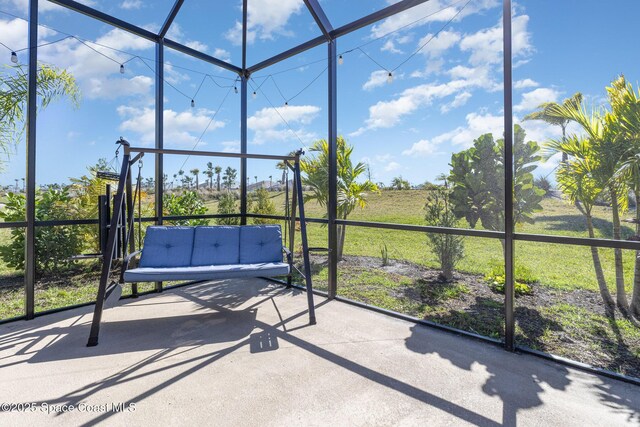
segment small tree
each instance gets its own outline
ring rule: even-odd
[[[206,214],[207,209],[202,198],[194,191],[187,191],[180,195],[172,194],[165,195],[163,202],[163,211],[165,216],[178,216],[201,215]],[[207,225],[208,221],[204,219],[195,219],[191,220],[174,220],[170,222],[175,225],[186,225],[190,226],[203,225]]]
[[[263,188],[259,188],[254,194],[254,198],[251,203],[250,212],[254,214],[267,215],[276,215],[276,210],[274,202],[271,199],[268,191]],[[261,218],[254,218],[254,224],[270,224],[278,222],[271,219]]]
[[[453,273],[456,265],[464,256],[464,236],[439,233],[427,233],[427,239],[428,245],[437,258],[440,265],[440,280],[448,282],[453,279]],[[443,185],[431,187],[425,206],[425,220],[427,225],[433,226],[453,228],[457,226],[459,221],[453,211],[453,206],[451,200],[451,191],[445,177],[442,177]]]
[[[451,201],[456,215],[460,218],[465,218],[473,229],[479,221],[485,229],[500,231],[504,230],[504,183],[504,139],[495,141],[491,133],[478,137],[471,148],[452,155],[450,166],[451,170],[449,178],[452,188]],[[540,160],[538,143],[531,141],[525,142],[526,132],[517,124],[514,128],[514,143],[513,147],[514,163],[514,220],[516,224],[524,222],[533,223],[533,212],[543,209],[540,205],[545,193],[542,189],[535,187],[532,173],[537,167],[536,163]]]
[[[222,215],[233,214],[237,214],[238,212],[235,195],[230,192],[226,192],[219,197],[217,213]],[[218,218],[216,222],[220,225],[240,225],[240,218],[235,218]]]

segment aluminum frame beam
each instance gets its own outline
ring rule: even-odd
[[[90,17],[101,21],[113,26],[134,34],[145,39],[155,42],[158,40],[158,35],[152,32],[110,15],[75,1],[71,0],[47,0],[50,2],[67,8]]]
[[[357,20],[333,30],[329,34],[333,40],[364,27],[428,1],[431,0],[403,0]],[[315,38],[290,49],[254,65],[247,70],[252,73],[268,67],[305,51],[318,46],[327,41],[324,35]]]
[[[164,38],[183,4],[184,0],[176,0],[159,33],[158,36],[160,39]]]
[[[304,0],[304,2],[315,21],[318,26],[327,40],[331,42],[332,38],[330,34],[333,30],[333,28],[329,20],[324,11],[317,0]]]
[[[512,66],[512,11],[511,0],[503,0],[503,46],[504,88],[504,149],[505,209],[504,214],[505,222],[504,226],[505,232],[504,258],[505,266],[505,302],[504,306],[505,314],[505,346],[508,351],[515,351],[515,323],[514,306],[515,302],[514,277],[514,203],[514,175],[513,152],[513,102],[512,83],[513,79]]]
[[[28,91],[27,100],[26,131],[26,203],[25,209],[27,226],[25,231],[25,314],[27,319],[33,319],[35,312],[35,303],[36,243],[35,238],[36,184],[36,156],[37,104],[37,80],[38,66],[37,62],[38,22],[38,0],[29,0],[28,46],[30,47],[29,52],[27,86]]]
[[[337,194],[337,139],[338,135],[337,126],[337,41],[333,40],[328,43],[328,80],[327,84],[328,88],[328,163],[328,173],[329,177],[328,184],[328,199],[327,204],[329,260],[328,261],[328,294],[329,298],[334,298],[337,294],[338,247],[337,222],[336,224],[338,203]],[[344,224],[340,227],[346,227]]]
[[[228,70],[236,73],[239,75],[243,75],[243,70],[241,68],[226,62],[204,53],[179,43],[170,39],[164,38],[164,45],[167,47],[185,54],[191,56],[209,63]]]

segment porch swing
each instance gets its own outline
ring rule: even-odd
[[[111,306],[120,299],[123,284],[132,284],[132,294],[137,295],[137,282],[187,281],[191,283],[223,279],[246,278],[264,278],[287,276],[287,284],[291,286],[293,270],[297,270],[305,280],[310,324],[316,324],[309,254],[312,249],[308,246],[300,168],[301,150],[290,156],[283,156],[131,147],[129,143],[121,137],[117,142],[124,151],[104,255],[94,314],[87,346],[97,346],[103,308]],[[289,247],[284,246],[280,225],[200,226],[151,226],[147,228],[141,250],[136,250],[136,240],[142,244],[141,206],[142,158],[146,154],[159,154],[189,155],[249,159],[281,160],[293,174],[293,187],[290,209],[288,180],[285,199],[286,207],[285,237],[289,242]],[[296,223],[296,209],[299,213],[304,273],[300,272],[293,263]],[[123,255],[120,267],[114,266],[114,261],[118,260],[116,249],[120,238],[122,243]],[[134,165],[139,166],[134,190],[131,171]],[[137,240],[134,231],[136,221],[138,225]],[[135,217],[136,202],[139,216]],[[133,267],[139,256],[138,266]],[[283,253],[287,259],[283,263]]]

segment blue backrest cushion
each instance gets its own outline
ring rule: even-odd
[[[191,262],[191,257],[194,235],[194,227],[164,226],[151,226],[147,228],[139,267],[182,267],[189,266]]]
[[[228,264],[238,264],[240,261],[240,227],[236,226],[197,226],[195,230],[194,243],[191,261],[191,266],[221,265]]]
[[[283,258],[282,249],[282,237],[280,225],[265,225],[261,226],[242,226],[240,230],[240,264],[258,263],[281,262]]]

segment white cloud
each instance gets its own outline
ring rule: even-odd
[[[409,29],[429,24],[433,22],[447,22],[455,16],[463,5],[458,0],[430,0],[386,19],[380,23],[373,26],[371,30],[371,37],[376,38],[397,30],[402,27]],[[497,6],[501,4],[501,0],[479,0],[469,3],[465,8],[457,17],[454,21],[460,21],[465,17]],[[417,17],[426,17],[416,22]]]
[[[527,88],[538,87],[539,83],[529,78],[518,80],[514,83],[514,88],[517,89],[523,89]]]
[[[469,62],[473,65],[494,64],[498,64],[502,63],[503,49],[503,38],[502,21],[500,20],[496,26],[481,30],[473,34],[467,35],[460,41],[460,46],[461,50],[470,52]],[[533,47],[530,40],[530,34],[527,29],[529,18],[527,15],[513,16],[512,25],[512,46],[514,58],[525,57],[533,52]]]
[[[425,46],[421,51],[422,54],[432,58],[436,58],[442,55],[447,50],[456,45],[461,39],[460,33],[453,31],[442,31],[441,33],[434,36],[434,34],[430,33],[426,35],[418,41],[418,47],[425,45]]]
[[[292,15],[300,13],[304,6],[303,0],[252,0],[248,2],[247,19],[247,40],[251,45],[256,39],[265,40],[273,39],[275,35],[292,36],[291,32],[285,30],[286,25]],[[240,45],[242,42],[242,22],[236,21],[233,27],[226,32],[225,37],[235,45]]]
[[[395,45],[394,40],[390,39],[388,39],[381,48],[381,51],[385,51],[396,54],[402,54],[403,52],[402,50],[398,49]]]
[[[11,5],[27,16],[29,9],[29,0],[0,0],[0,5]],[[57,5],[48,1],[39,1],[38,8],[39,12],[59,11],[68,11],[69,9]],[[80,3],[89,6],[95,6],[96,2],[92,0],[76,0]]]
[[[127,10],[137,9],[141,8],[143,4],[142,0],[125,0],[120,4],[120,8]]]
[[[202,52],[208,52],[208,47],[205,43],[195,40],[191,40],[186,38],[181,26],[178,23],[174,22],[169,28],[167,35],[167,37],[173,40],[181,43],[193,49],[198,50]]]
[[[438,143],[431,140],[426,139],[422,139],[411,146],[411,148],[403,151],[402,154],[408,156],[425,156],[435,154],[437,150]]]
[[[112,78],[106,77],[92,78],[88,79],[86,87],[81,93],[88,98],[115,99],[122,96],[144,95],[149,93],[155,81],[150,77],[138,75],[131,78]]]
[[[224,141],[220,143],[223,147],[223,152],[234,153],[236,153],[240,152],[240,141],[235,140],[233,141]]]
[[[290,105],[279,109],[271,108],[263,108],[247,119],[247,127],[254,132],[254,137],[252,142],[255,144],[262,144],[266,142],[281,141],[302,139],[303,141],[315,138],[315,134],[309,132],[304,129],[304,125],[308,125],[314,120],[321,109],[319,107],[311,105],[306,105],[296,106]],[[294,130],[289,129],[284,122],[285,120]]]
[[[220,48],[216,48],[213,55],[214,57],[223,61],[230,62],[231,58],[230,52],[224,49]]]
[[[388,72],[384,70],[376,70],[378,71],[373,71],[370,75],[369,79],[363,84],[362,89],[367,90],[371,90],[377,87],[383,86],[383,85],[387,84]],[[394,79],[400,78],[403,76],[401,75],[397,76],[394,76]]]
[[[522,96],[522,101],[518,105],[514,106],[514,111],[520,112],[521,111],[527,111],[535,109],[541,104],[547,102],[555,102],[558,100],[560,93],[554,89],[548,88],[537,88],[532,91],[524,93]]]
[[[397,170],[400,169],[401,165],[399,163],[392,161],[385,166],[384,169],[385,172],[392,172]]]
[[[446,113],[454,109],[462,106],[466,104],[468,100],[472,97],[472,93],[466,91],[456,95],[453,101],[450,102],[441,106],[440,110],[442,113]]]
[[[184,145],[191,146],[197,142],[199,136],[206,128],[208,133],[225,126],[225,122],[215,120],[211,122],[214,112],[206,109],[189,110],[178,112],[165,108],[163,115],[165,133],[164,137],[165,145],[170,146],[177,146]],[[152,144],[155,137],[155,110],[151,108],[139,108],[122,105],[117,108],[118,113],[123,120],[118,129],[124,132],[130,132],[138,136],[143,144]]]
[[[502,115],[480,114],[474,112],[466,115],[466,126],[461,126],[448,132],[439,135],[432,139],[432,144],[440,144],[447,141],[453,145],[460,145],[467,148],[473,145],[473,140],[486,133],[492,133],[496,139],[501,138],[504,132],[504,118]]]

